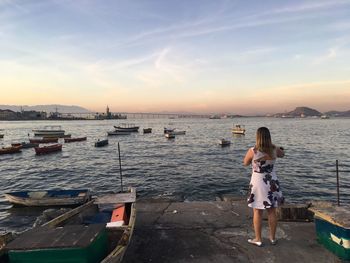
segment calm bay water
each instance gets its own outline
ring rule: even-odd
[[[4,129],[5,137],[0,140],[0,146],[8,145],[12,142],[26,141],[32,129],[48,125],[59,125],[74,137],[87,135],[88,141],[63,144],[63,152],[42,156],[35,156],[34,149],[23,149],[21,154],[7,155],[0,155],[0,230],[9,230],[21,228],[34,218],[25,217],[27,209],[13,207],[2,197],[5,192],[24,190],[37,190],[59,188],[88,188],[95,194],[120,191],[117,143],[121,145],[121,152],[124,187],[132,186],[136,187],[139,195],[143,197],[157,197],[170,196],[180,200],[212,200],[223,194],[246,195],[250,177],[250,167],[243,167],[242,160],[248,148],[254,145],[256,128],[264,125],[270,129],[274,143],[286,148],[286,157],[277,161],[277,173],[287,202],[294,203],[317,199],[336,201],[335,159],[339,159],[340,169],[345,171],[340,173],[341,201],[350,205],[350,152],[349,147],[350,129],[350,119],[284,119],[264,118],[212,119],[139,119],[123,121],[141,126],[140,132],[127,136],[109,137],[109,146],[101,148],[94,148],[94,141],[106,137],[106,132],[113,129],[113,125],[117,124],[118,120],[94,121],[72,121],[0,122],[0,129]],[[173,140],[166,139],[163,134],[163,127],[173,127],[186,131],[186,135],[178,136]],[[247,131],[245,136],[233,136],[231,130],[233,122],[245,125]],[[217,143],[220,138],[230,139],[232,143],[230,147],[221,148]],[[153,127],[153,134],[142,134],[142,128]]]

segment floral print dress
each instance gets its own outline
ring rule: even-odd
[[[248,206],[253,208],[260,209],[274,208],[277,207],[284,202],[284,199],[281,192],[279,182],[276,175],[274,166],[276,159],[266,160],[267,154],[259,151],[254,148],[252,148],[254,152],[254,156],[252,160],[252,173],[249,190]]]

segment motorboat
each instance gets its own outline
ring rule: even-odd
[[[187,132],[183,130],[179,130],[175,129],[171,132],[168,132],[173,134],[176,135],[185,135],[186,133]]]
[[[231,143],[231,141],[224,139],[220,139],[219,141],[219,145],[223,146],[224,147],[225,146],[229,146]]]
[[[53,125],[49,126],[45,126],[41,129],[33,129],[32,131],[34,132],[34,136],[43,137],[60,137],[65,135],[65,131],[60,127],[62,126],[56,125]]]
[[[36,155],[43,155],[55,152],[62,151],[62,144],[53,144],[48,146],[36,147],[34,148],[36,153]]]
[[[152,128],[144,128],[143,131],[144,134],[151,133],[152,133]]]
[[[108,139],[103,139],[105,140],[100,140],[96,141],[94,145],[96,146],[94,147],[102,147],[108,145]]]
[[[234,125],[234,127],[232,129],[232,133],[235,134],[239,134],[244,135],[246,130],[244,126],[245,125],[241,125],[237,124],[239,125]]]
[[[7,154],[12,154],[21,152],[21,148],[23,147],[20,146],[12,146],[8,147],[4,147],[0,148],[0,155]]]
[[[90,200],[91,196],[88,190],[85,189],[81,190],[65,190],[59,189],[61,190],[53,190],[31,191],[22,191],[6,193],[4,195],[7,200],[14,205],[19,206],[57,206],[80,205]]]
[[[126,131],[116,130],[114,131],[107,131],[107,135],[109,136],[124,135],[130,135],[131,133],[130,131]]]
[[[164,134],[169,133],[174,131],[174,129],[172,128],[168,128],[164,127]]]
[[[67,143],[73,142],[86,141],[87,139],[87,137],[78,137],[74,138],[64,138],[64,142]]]
[[[139,126],[137,126],[134,124],[121,124],[118,126],[114,126],[115,130],[118,131],[136,132],[138,132]]]
[[[175,134],[171,133],[167,133],[166,132],[165,137],[169,139],[174,139],[175,138]]]

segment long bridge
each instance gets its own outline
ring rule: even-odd
[[[129,112],[111,112],[112,115],[118,115],[127,116],[128,119],[149,119],[168,118],[173,119],[180,118],[208,118],[212,115],[204,114],[192,114],[170,113],[151,113]],[[87,119],[95,119],[96,114],[97,115],[102,115],[106,113],[94,112],[84,112],[80,113],[59,113],[60,118],[71,118],[73,117]]]

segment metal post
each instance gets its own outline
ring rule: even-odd
[[[120,178],[121,188],[121,192],[123,192],[123,183],[122,170],[121,161],[120,148],[119,141],[118,144],[118,152],[119,158],[120,174]]]
[[[340,201],[339,186],[339,171],[338,164],[338,160],[336,160],[336,172],[337,188],[337,205],[340,206]]]

